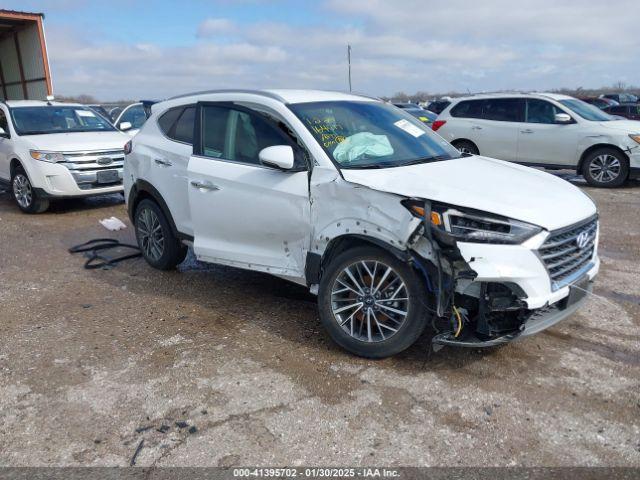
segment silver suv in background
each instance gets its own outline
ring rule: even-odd
[[[622,185],[627,179],[640,177],[640,121],[617,120],[594,106],[572,97],[558,94],[491,94],[454,99],[433,124],[433,129],[464,153],[477,154],[528,165],[553,169],[574,169],[592,185],[600,187],[613,187]]]

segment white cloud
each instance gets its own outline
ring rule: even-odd
[[[198,27],[197,34],[197,38],[207,38],[235,33],[238,29],[237,25],[229,19],[225,18],[208,18],[201,23]]]

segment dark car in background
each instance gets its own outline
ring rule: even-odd
[[[402,109],[413,116],[419,119],[419,120],[427,125],[431,125],[436,120],[437,116],[436,114],[430,111],[424,109],[417,104],[409,103],[394,103],[394,107],[395,106]]]
[[[611,115],[620,116],[632,120],[640,120],[640,104],[634,103],[630,104],[624,104],[612,106],[608,107],[602,110]]]
[[[614,94],[604,94],[599,97],[601,98],[605,98],[613,100],[620,104],[627,103],[638,103],[638,97],[635,95],[627,93],[618,93]]]
[[[582,97],[578,99],[593,105],[603,110],[609,107],[620,105],[617,101],[607,98],[595,97]]]
[[[451,104],[451,101],[442,99],[443,100],[437,100],[430,103],[429,104],[426,108],[430,111],[438,115]]]

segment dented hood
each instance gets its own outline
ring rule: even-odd
[[[596,205],[581,190],[563,179],[541,171],[511,163],[479,156],[471,156],[457,159],[392,168],[376,169],[342,169],[344,180],[374,189],[407,197],[422,198],[462,207],[467,207],[500,215],[537,225],[551,231],[578,222],[596,213]]]

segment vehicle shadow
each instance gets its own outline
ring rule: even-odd
[[[445,348],[437,352],[432,352],[429,328],[411,348],[394,357],[377,361],[362,359],[351,355],[333,342],[323,328],[318,317],[316,298],[307,288],[267,274],[199,262],[190,250],[186,260],[173,273],[154,270],[140,259],[118,265],[115,271],[103,276],[101,280],[116,288],[126,288],[133,293],[146,297],[162,297],[162,303],[179,304],[194,304],[206,309],[205,321],[200,326],[216,337],[222,334],[217,328],[224,328],[224,334],[249,328],[257,330],[252,336],[257,338],[276,337],[274,344],[268,347],[259,342],[256,348],[271,352],[275,349],[292,350],[301,350],[330,365],[336,361],[348,360],[360,364],[376,363],[408,374],[428,370],[449,370],[462,368],[493,354],[497,349],[467,349]],[[253,350],[251,354],[260,355]],[[99,270],[95,275],[102,275]]]

